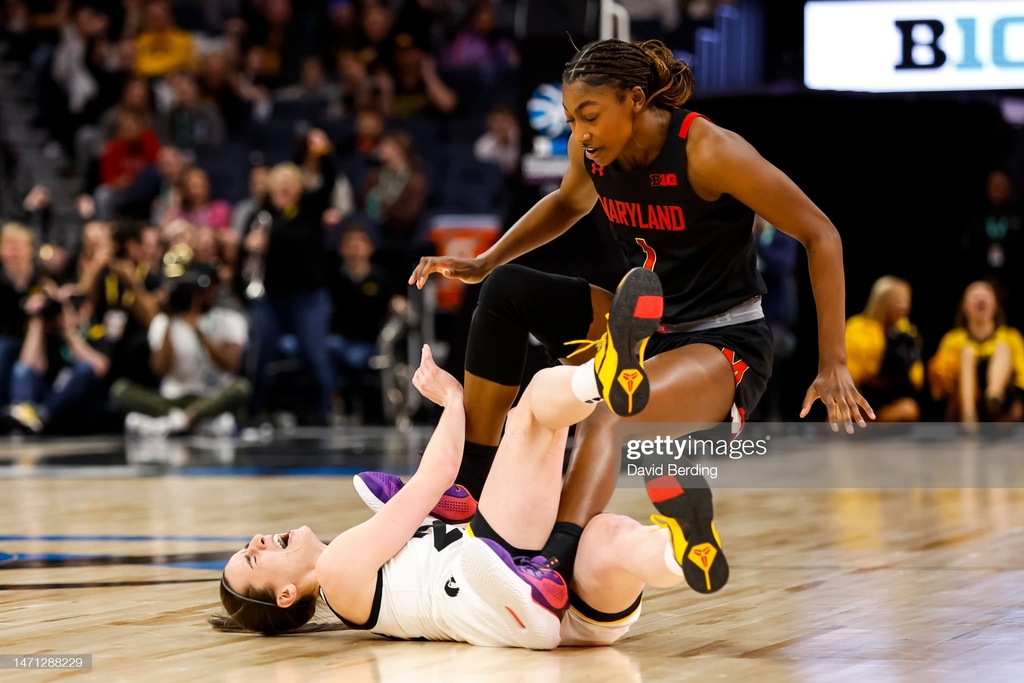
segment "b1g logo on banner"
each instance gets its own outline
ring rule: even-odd
[[[871,1],[832,2],[808,2],[805,6],[805,84],[811,89],[880,92],[995,90],[1024,88],[1024,0],[966,0],[904,1],[893,2]]]
[[[523,156],[522,165],[522,173],[524,181],[537,185],[542,185],[560,182],[568,165],[567,153],[569,136],[571,132],[562,105],[562,92],[560,83],[538,85],[527,105],[530,125],[537,134],[533,139],[531,152]]]

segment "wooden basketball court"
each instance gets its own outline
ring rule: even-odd
[[[369,515],[350,484],[351,472],[373,468],[409,474],[426,433],[364,430],[348,436],[324,430],[252,444],[188,443],[128,448],[118,439],[0,443],[0,655],[92,654],[91,671],[0,671],[0,679],[43,681],[89,675],[104,681],[411,681],[542,681],[546,683],[585,681],[1024,681],[1024,488],[923,489],[725,488],[716,490],[717,522],[732,569],[729,585],[715,596],[701,596],[683,588],[647,591],[641,619],[629,636],[612,648],[536,652],[441,643],[393,642],[362,633],[340,631],[274,638],[213,632],[204,619],[220,610],[216,585],[223,562],[256,532],[272,533],[307,524],[325,541]],[[644,520],[653,510],[641,488],[621,487],[609,509]],[[851,459],[900,445],[847,440],[842,447]],[[955,455],[979,446],[953,439],[925,450]],[[1019,437],[997,447],[1024,458]]]

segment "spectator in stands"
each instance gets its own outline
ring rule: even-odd
[[[956,328],[945,334],[928,366],[929,381],[934,399],[945,401],[947,419],[973,425],[979,421],[1016,422],[1024,418],[1024,338],[1018,330],[1005,324],[1005,314],[993,285],[986,281],[975,281],[966,288],[956,315]]]
[[[76,257],[69,266],[71,272],[66,273],[60,278],[60,282],[77,282],[80,292],[86,292],[111,258],[114,250],[111,229],[108,223],[94,220],[88,222],[83,226],[81,240]]]
[[[436,59],[412,43],[412,38],[407,34],[399,34],[395,40],[392,95],[391,109],[384,112],[398,118],[407,118],[450,114],[458,107],[458,95],[442,81],[437,71]]]
[[[504,105],[495,105],[489,112],[487,118],[487,131],[474,143],[474,156],[479,161],[498,165],[506,175],[511,177],[519,174],[520,150],[520,131],[517,117],[510,108]]]
[[[503,35],[498,29],[495,8],[490,0],[480,0],[469,10],[464,26],[457,31],[452,41],[443,53],[442,64],[445,68],[475,70],[488,75],[513,68],[518,61],[514,43],[510,37]]]
[[[385,127],[385,118],[379,109],[372,107],[359,108],[356,114],[354,126],[353,153],[363,155],[375,155],[379,147]]]
[[[197,228],[192,232],[189,244],[192,251],[194,264],[215,269],[221,282],[232,282],[234,275],[234,269],[237,257],[237,243],[227,242],[221,239],[225,233],[208,228]],[[231,300],[230,288],[220,288],[219,296],[225,301]]]
[[[327,181],[322,172],[322,158],[333,151],[332,143],[321,129],[312,129],[307,136],[299,141],[294,160],[303,173],[303,185],[306,191],[315,193],[321,190],[323,183]],[[347,177],[335,171],[333,188],[324,188],[330,192],[330,206],[324,214],[324,226],[337,227],[355,208],[353,187]]]
[[[148,85],[144,79],[134,78],[127,81],[119,101],[115,106],[109,108],[101,115],[97,124],[83,126],[77,131],[75,144],[77,168],[80,176],[85,177],[89,174],[91,165],[98,162],[101,154],[107,143],[117,135],[120,122],[120,115],[124,112],[132,113],[140,119],[143,128],[151,128],[153,124],[154,110],[152,95]]]
[[[226,51],[222,50],[205,55],[200,71],[200,80],[201,100],[215,108],[221,115],[227,130],[231,131],[240,127],[247,117],[246,104],[250,99],[251,93],[246,93],[241,87],[239,77]]]
[[[186,433],[206,422],[215,434],[233,434],[236,424],[233,413],[244,411],[251,394],[251,385],[240,375],[243,354],[248,336],[248,324],[244,315],[232,309],[216,305],[219,293],[219,277],[215,268],[197,263],[180,276],[169,281],[170,291],[165,311],[155,317],[148,331],[150,369],[161,379],[159,392],[123,378],[111,386],[111,397],[126,415],[125,432],[153,436],[163,436]]]
[[[390,110],[393,83],[386,70],[382,68],[370,73],[355,51],[346,50],[338,53],[338,73],[341,86],[341,103],[345,113],[357,112],[365,108],[372,108],[380,110]]]
[[[406,310],[405,298],[398,295],[389,275],[371,262],[374,251],[372,239],[366,227],[357,223],[348,227],[342,236],[339,252],[340,264],[329,273],[328,281],[333,306],[328,347],[335,380],[346,416],[366,411],[367,406],[358,406],[362,387],[371,357],[376,354],[378,337],[391,310]]]
[[[146,79],[162,77],[178,70],[193,68],[196,51],[192,35],[176,26],[173,17],[171,3],[166,0],[149,0],[145,10],[145,29],[135,38],[135,74]]]
[[[149,165],[156,161],[160,148],[160,143],[152,129],[144,126],[143,120],[132,111],[120,111],[117,135],[106,144],[100,158],[100,184],[94,193],[97,217],[101,220],[108,221],[114,217],[116,203],[120,193],[132,185],[140,173]]]
[[[167,211],[162,217],[162,225],[166,226],[173,220],[182,219],[197,227],[208,227],[219,231],[231,229],[231,206],[227,201],[212,199],[210,181],[206,172],[200,166],[190,166],[184,170],[178,180],[175,196],[177,200],[177,206]]]
[[[75,8],[72,21],[65,23],[61,30],[61,39],[54,51],[52,69],[53,82],[61,89],[64,98],[63,115],[51,125],[55,138],[70,159],[75,157],[74,141],[77,128],[95,122],[107,105],[106,98],[110,96],[109,90],[104,93],[104,86],[109,86],[102,74],[106,69],[105,59],[98,46],[104,44],[109,18],[88,4],[81,4]]]
[[[9,405],[9,388],[12,369],[19,356],[27,323],[25,307],[26,301],[39,278],[34,263],[33,232],[20,223],[6,223],[0,230],[0,406]]]
[[[235,204],[232,215],[232,227],[239,236],[245,233],[248,226],[252,221],[257,211],[264,206],[267,199],[268,189],[268,178],[270,170],[269,166],[261,163],[252,166],[249,175],[249,196]]]
[[[160,272],[163,264],[163,258],[166,248],[161,236],[158,227],[147,225],[140,229],[140,243],[141,247],[140,252],[144,262],[148,264],[151,272]]]
[[[158,135],[163,143],[173,145],[185,150],[192,150],[203,147],[215,147],[221,144],[224,138],[224,121],[217,109],[200,100],[198,83],[192,74],[185,72],[178,72],[169,78],[174,95],[174,103],[166,113],[157,117],[156,123]]]
[[[427,181],[420,168],[420,160],[410,135],[404,132],[388,132],[382,136],[376,155],[379,166],[369,173],[361,198],[362,210],[373,220],[379,224],[385,237],[405,240],[411,236],[415,229],[424,206],[427,192]]]
[[[76,295],[72,287],[50,287],[47,293],[46,303],[30,317],[19,359],[13,369],[10,390],[11,405],[6,413],[16,429],[33,434],[65,428],[80,428],[91,426],[104,402],[103,380],[110,370],[113,345],[103,325],[98,325],[92,315],[93,306],[87,298]]]
[[[141,171],[133,184],[120,194],[116,202],[116,215],[133,218],[160,225],[163,214],[169,209],[181,175],[186,167],[186,161],[180,149],[171,145],[163,145],[159,151],[156,163]]]
[[[919,420],[921,413],[921,392],[924,382],[924,367],[921,356],[923,341],[916,328],[909,320],[911,305],[911,287],[907,281],[891,276],[883,276],[873,284],[864,311],[848,319],[846,327],[846,343],[850,373],[859,390],[875,409],[877,422],[906,422]]]
[[[328,4],[330,20],[330,42],[328,51],[332,54],[337,54],[342,51],[355,50],[358,46],[360,34],[360,27],[358,13],[355,0],[328,0]]]
[[[300,21],[293,21],[293,8],[291,0],[263,0],[258,6],[259,12],[252,17],[252,24],[244,41],[246,51],[258,50],[260,58],[260,75],[267,79],[269,85],[274,89],[299,80],[299,60],[303,56],[317,51],[316,35],[302,26]]]
[[[322,181],[317,191],[304,191],[302,170],[293,163],[279,164],[272,169],[269,178],[269,194],[272,223],[269,231],[250,228],[244,238],[240,263],[248,263],[251,255],[263,259],[265,295],[250,302],[250,317],[256,342],[256,362],[252,365],[253,415],[260,416],[268,406],[266,367],[278,355],[278,343],[283,332],[294,332],[302,359],[318,390],[318,406],[314,421],[325,425],[332,404],[333,384],[327,352],[326,340],[330,315],[330,299],[327,291],[323,228],[323,217],[329,206],[331,191],[334,185],[334,167],[329,146],[312,148],[310,152],[320,160]],[[319,136],[309,136],[311,147],[319,144]]]
[[[310,55],[302,59],[300,70],[300,78],[298,82],[278,89],[274,94],[275,101],[280,104],[289,103],[301,103],[309,106],[309,112],[314,114],[318,119],[339,119],[343,113],[342,90],[338,85],[328,80],[320,56]]]
[[[80,278],[80,291],[86,295],[97,320],[105,328],[105,338],[113,345],[110,372],[107,378],[110,382],[121,377],[127,377],[141,383],[155,385],[156,381],[148,369],[148,348],[146,344],[146,330],[160,309],[159,291],[162,282],[159,273],[152,270],[143,241],[143,225],[124,221],[116,225],[112,235],[112,251],[108,244],[101,241],[91,260],[86,263]]]
[[[1017,203],[1013,183],[1005,171],[998,169],[990,172],[987,177],[985,205],[974,217],[963,234],[963,246],[966,257],[967,276],[972,279],[993,278],[1001,287],[1006,300],[1018,303],[1024,296],[1024,221]]]
[[[392,32],[394,23],[394,15],[390,8],[383,4],[372,3],[363,6],[362,19],[361,23],[362,29],[356,49],[359,61],[363,64],[368,73],[374,73],[380,70],[387,70],[392,66],[394,41]]]

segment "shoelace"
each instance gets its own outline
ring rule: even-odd
[[[586,351],[595,346],[601,346],[604,342],[604,335],[600,339],[596,340],[582,339],[584,340],[574,340],[565,342],[565,346],[569,346],[578,344],[581,346],[567,356],[569,358]]]
[[[604,344],[606,335],[602,335],[601,339],[595,340],[574,340],[565,342],[564,345],[568,346],[576,344],[581,346],[575,350],[565,358],[570,358],[587,350],[596,346],[600,347]],[[642,366],[644,359],[644,355],[646,346],[642,341],[639,346],[639,352],[638,357]]]

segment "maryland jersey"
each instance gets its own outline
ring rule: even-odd
[[[653,269],[663,284],[665,306],[663,320],[670,324],[689,322],[720,314],[739,304],[765,293],[765,287],[756,265],[756,247],[752,234],[754,212],[731,196],[724,195],[712,203],[699,198],[687,181],[686,137],[692,121],[701,115],[681,109],[673,111],[666,140],[660,153],[649,166],[626,171],[616,165],[602,166],[584,158],[585,167],[597,190],[601,208],[632,267]]]

